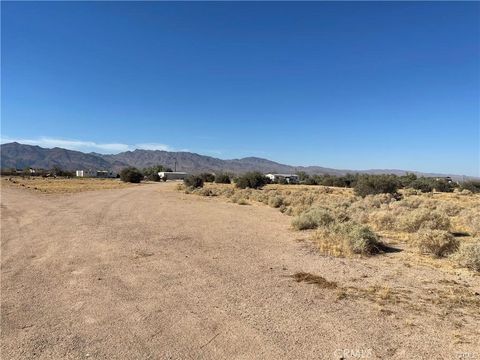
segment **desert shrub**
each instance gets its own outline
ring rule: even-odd
[[[338,225],[338,230],[346,236],[349,249],[355,254],[371,255],[380,252],[381,248],[381,243],[378,236],[367,226],[360,225],[353,222],[346,222]]]
[[[241,194],[235,194],[229,199],[234,203],[235,203],[239,205],[249,205],[249,204],[246,198]]]
[[[307,185],[318,185],[318,183],[315,178],[311,177],[306,178],[304,181],[303,181],[300,183]]]
[[[274,208],[278,208],[283,204],[283,200],[282,197],[278,196],[274,196],[274,197],[269,198],[268,203],[268,205]]]
[[[424,200],[423,200],[419,197],[408,197],[406,198],[396,202],[392,203],[390,207],[393,209],[397,208],[412,209],[416,209],[424,205]]]
[[[350,254],[371,255],[381,252],[384,246],[377,235],[367,226],[360,225],[352,221],[348,221],[343,223],[339,223],[328,227],[319,229],[314,236],[321,252],[330,255],[346,255]]]
[[[158,172],[168,171],[172,171],[173,170],[162,165],[158,165],[149,167],[143,169],[142,172],[149,180],[151,176],[151,175],[155,174],[158,175]],[[153,181],[158,181],[156,180],[150,180]]]
[[[464,195],[468,196],[473,194],[473,192],[472,191],[467,189],[464,189],[460,191],[461,196],[462,195]]]
[[[197,193],[202,196],[216,196],[218,195],[216,191],[212,189],[208,188],[199,188]]]
[[[442,230],[450,230],[450,220],[448,217],[437,211],[431,211],[427,209],[422,208],[420,209],[416,209],[405,213],[399,218],[398,225],[399,229],[403,231],[410,232],[415,232],[421,229]]]
[[[231,183],[231,179],[229,175],[225,173],[220,173],[215,175],[215,183],[228,184],[230,184]]]
[[[432,179],[428,179],[424,177],[417,179],[410,183],[410,186],[414,189],[419,190],[423,192],[432,192],[434,187],[434,185]]]
[[[382,210],[380,211],[374,212],[369,216],[369,220],[377,230],[390,230],[394,229],[396,220],[395,215],[391,212]]]
[[[438,179],[440,180],[435,180],[434,185],[434,189],[439,192],[453,192],[453,191],[455,188],[455,184],[451,182],[447,181],[443,179]]]
[[[159,177],[158,173],[151,173],[147,175],[146,175],[148,180],[151,181],[159,182],[160,180],[160,175]]]
[[[403,188],[409,188],[413,182],[417,180],[417,175],[416,175],[413,173],[408,173],[404,175],[398,177],[400,183]]]
[[[461,221],[466,228],[466,229],[471,235],[476,236],[480,235],[480,208],[476,207],[478,208],[465,209],[460,212],[459,217]]]
[[[380,208],[382,205],[392,203],[390,202],[395,201],[394,197],[389,193],[382,193],[380,194],[372,195],[368,195],[364,197],[361,202],[365,207],[365,209],[374,208]]]
[[[442,230],[428,229],[423,229],[418,232],[417,236],[414,242],[418,249],[421,253],[433,255],[438,257],[442,257],[450,254],[456,251],[459,245],[459,241],[452,235],[446,231]]]
[[[239,188],[244,189],[249,188],[253,189],[257,189],[262,187],[268,183],[268,178],[265,177],[262,173],[258,172],[249,172],[237,178],[236,182],[236,186]]]
[[[201,179],[202,177],[203,182],[214,182],[215,178],[215,175],[211,173],[202,173],[198,175]]]
[[[410,196],[419,195],[419,191],[415,189],[411,188],[405,188],[403,192],[404,195],[408,197]]]
[[[292,220],[292,227],[298,230],[315,229],[315,228],[327,226],[335,222],[336,220],[331,210],[323,208],[312,208],[307,211],[299,215]]]
[[[467,190],[471,192],[472,193],[480,193],[480,181],[465,181],[467,182],[463,182],[460,187],[461,190]]]
[[[125,182],[136,183],[140,183],[141,181],[144,177],[142,173],[137,169],[133,167],[129,167],[121,170],[120,175],[120,179]]]
[[[359,196],[364,197],[368,195],[371,195],[383,193],[396,194],[399,187],[399,182],[396,176],[390,175],[364,175],[359,177],[355,184],[354,189],[355,194]]]
[[[471,243],[465,243],[461,245],[458,251],[455,255],[455,260],[462,266],[478,272],[480,272],[480,240],[476,240],[475,242]]]
[[[204,184],[203,178],[197,175],[189,175],[184,179],[184,183],[187,187],[194,188],[202,188]]]
[[[436,209],[441,212],[444,213],[449,216],[457,216],[460,212],[463,209],[454,203],[448,202],[442,202],[436,206]]]

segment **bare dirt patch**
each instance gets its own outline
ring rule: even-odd
[[[120,189],[135,185],[122,182],[118,179],[81,178],[53,178],[31,177],[14,177],[2,176],[1,181],[1,185],[6,187],[21,188],[38,192],[49,193],[56,193],[63,194],[97,190]]]
[[[113,191],[97,191],[46,196],[19,188],[2,187],[1,205],[1,338],[2,359],[78,359],[173,358],[218,359],[233,358],[256,359],[338,359],[339,349],[355,353],[361,350],[369,354],[369,359],[457,359],[459,354],[480,355],[477,294],[480,290],[479,277],[464,269],[448,269],[417,261],[405,251],[366,258],[341,258],[322,256],[296,240],[300,234],[290,228],[290,217],[269,206],[240,206],[216,198],[185,195],[175,190],[175,184],[157,183],[141,186],[131,186]],[[289,276],[302,272],[306,274],[298,277],[313,284],[298,283]]]

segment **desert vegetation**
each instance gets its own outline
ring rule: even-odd
[[[144,178],[144,175],[137,169],[133,167],[129,167],[124,169],[120,172],[120,179],[124,182],[136,183],[140,183]]]
[[[424,192],[411,186],[426,181],[415,177],[375,176],[347,177],[334,180],[334,177],[324,177],[331,183],[344,183],[350,180],[349,187],[265,184],[259,174],[250,173],[236,180],[236,185],[220,184],[207,184],[201,189],[188,188],[185,192],[205,196],[219,196],[237,204],[261,204],[274,208],[291,217],[291,225],[294,230],[306,233],[322,254],[337,256],[370,256],[386,251],[396,244],[404,245],[408,251],[421,257],[435,259],[456,266],[464,267],[477,271],[480,267],[479,243],[480,229],[480,194],[476,194],[476,186],[469,183],[461,186],[449,184],[447,189],[436,180],[431,191]]]

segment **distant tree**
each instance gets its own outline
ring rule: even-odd
[[[303,171],[300,171],[295,174],[299,177],[298,178],[300,183],[304,183],[308,180],[310,179],[310,175]]]
[[[452,182],[450,180],[450,182],[444,179],[437,179],[439,180],[435,180],[435,184],[434,187],[436,191],[441,192],[453,192],[453,191],[456,186],[457,185]]]
[[[413,188],[414,189],[419,190],[425,193],[430,192],[432,192],[434,187],[434,182],[430,179],[423,177],[421,177],[411,182],[409,186]]]
[[[473,181],[467,181],[462,183],[461,186],[460,185],[461,190],[469,190],[474,193],[480,193],[480,181],[475,181],[471,180]]]
[[[385,193],[396,194],[400,184],[397,177],[393,175],[361,175],[356,182],[354,189],[355,194],[364,197],[368,195],[372,195],[381,193]]]
[[[302,182],[306,185],[318,185],[318,183],[315,177],[309,177],[307,178]]]
[[[73,171],[70,171],[64,170],[59,166],[55,166],[51,169],[51,173],[55,176],[69,177],[73,177],[74,175]]]
[[[202,173],[198,176],[200,176],[204,182],[214,182],[215,178],[215,175],[211,173]]]
[[[219,173],[215,175],[215,183],[231,184],[231,179],[229,175],[225,173]]]
[[[144,176],[137,168],[132,167],[128,167],[121,170],[120,175],[120,179],[125,182],[136,183],[140,183]]]
[[[248,188],[257,189],[262,187],[268,183],[268,178],[263,175],[262,173],[258,172],[248,172],[243,175],[237,178],[236,185],[238,188],[244,188],[242,189]]]
[[[413,173],[408,173],[404,175],[399,177],[399,179],[401,186],[405,188],[412,187],[412,183],[416,181],[419,178]]]

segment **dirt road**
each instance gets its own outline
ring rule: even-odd
[[[2,359],[40,358],[45,359],[319,359],[361,358],[376,359],[454,359],[465,353],[480,359],[476,318],[464,313],[461,319],[420,312],[409,314],[406,309],[392,307],[387,311],[371,300],[354,298],[341,299],[337,291],[294,281],[289,275],[299,271],[311,272],[343,285],[364,281],[370,284],[387,282],[399,276],[414,287],[418,277],[437,279],[437,273],[429,269],[409,276],[408,269],[388,265],[390,254],[381,259],[341,259],[321,257],[305,244],[298,241],[299,234],[289,229],[290,218],[273,209],[262,206],[241,206],[210,198],[187,195],[174,191],[174,184],[147,184],[125,189],[88,192],[70,195],[48,195],[7,188],[2,189],[1,250],[1,301]],[[462,323],[456,327],[454,319]]]

